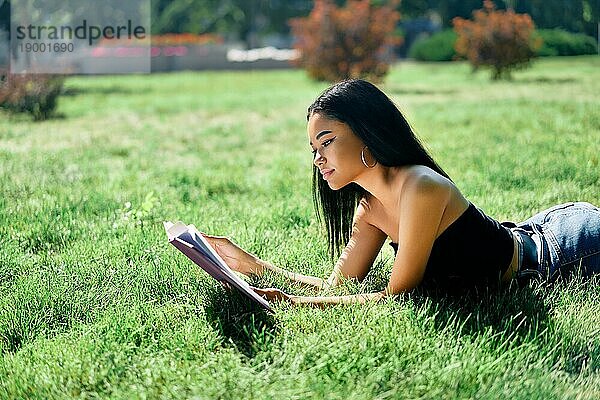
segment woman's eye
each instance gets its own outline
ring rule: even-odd
[[[330,139],[329,139],[325,141],[322,143],[322,147],[326,147],[334,141],[335,137]],[[318,150],[314,149],[310,152],[314,155],[315,155],[317,151]]]

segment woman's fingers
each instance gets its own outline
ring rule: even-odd
[[[250,288],[258,294],[262,294],[262,290],[259,288],[255,287],[251,285],[249,285]]]
[[[266,299],[271,301],[276,299],[271,291],[253,287],[251,288],[258,294]]]
[[[213,236],[202,234],[215,250],[219,250],[219,248],[233,246],[233,244],[228,238],[224,237],[217,236]]]
[[[203,234],[204,237],[219,241],[228,240],[228,238],[223,236],[214,236]]]
[[[276,288],[267,288],[263,289],[250,286],[256,293],[264,297],[268,300],[274,301],[291,301],[289,295],[282,291]]]
[[[226,237],[220,236],[214,236],[203,234],[202,235],[203,237],[207,239],[210,243],[221,244],[223,244],[229,242],[231,241]]]

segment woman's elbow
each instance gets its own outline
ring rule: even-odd
[[[395,283],[390,281],[387,286],[383,291],[386,296],[392,296],[396,295],[412,290],[418,286],[420,282],[416,280],[412,280],[409,282],[399,282]]]

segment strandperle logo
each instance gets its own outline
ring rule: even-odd
[[[83,40],[87,40],[90,46],[96,41],[102,39],[144,39],[146,36],[146,29],[142,26],[138,25],[134,26],[131,20],[127,20],[125,25],[110,26],[112,25],[101,26],[88,24],[85,18],[81,24],[74,27],[70,26],[34,25],[30,24],[26,26],[22,25],[16,26],[16,38],[20,40],[34,40],[38,41],[51,40],[63,40],[76,38]]]
[[[151,73],[150,21],[151,0],[79,0],[75,1],[53,0],[10,0],[10,71],[14,74],[104,74],[127,73]]]

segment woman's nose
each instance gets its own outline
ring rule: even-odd
[[[315,166],[318,166],[318,164],[322,163],[324,159],[322,155],[320,154],[318,150],[315,153],[314,159],[313,162]]]

